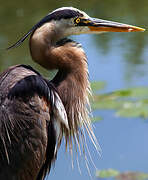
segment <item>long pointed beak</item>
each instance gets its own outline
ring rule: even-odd
[[[95,32],[93,33],[97,32],[95,33],[100,32],[132,32],[145,31],[145,29],[138,27],[126,24],[122,24],[122,23],[115,22],[99,19],[93,18],[91,18],[89,19],[85,21],[84,20],[85,26],[86,24],[92,33]]]

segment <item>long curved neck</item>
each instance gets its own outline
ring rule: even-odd
[[[36,30],[30,39],[30,49],[33,60],[40,64],[42,66],[49,70],[54,69],[58,69],[58,72],[52,81],[53,85],[54,84],[65,107],[68,117],[69,124],[72,135],[78,130],[78,126],[83,124],[83,121],[86,121],[88,114],[87,115],[86,105],[89,104],[88,98],[89,90],[90,92],[90,87],[88,79],[88,71],[86,57],[84,52],[80,46],[76,43],[72,41],[68,40],[64,40],[58,41],[62,38],[58,31],[56,32],[53,23],[47,23],[40,28]]]

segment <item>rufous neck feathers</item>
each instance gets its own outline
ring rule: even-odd
[[[83,50],[78,43],[67,39],[60,40],[63,38],[61,34],[54,28],[54,24],[50,23],[47,23],[35,31],[32,35],[30,39],[30,49],[33,60],[45,68],[50,70],[53,69],[58,69],[58,72],[54,78],[51,82],[53,83],[56,88],[59,95],[64,105],[67,114],[69,126],[69,132],[64,131],[66,140],[71,142],[72,138],[75,141],[79,142],[79,136],[83,132],[79,133],[79,127],[84,126],[88,130],[91,137],[95,136],[94,135],[92,129],[91,124],[88,113],[89,101],[88,97],[90,93],[90,85],[88,79],[88,74],[87,59],[85,54]]]

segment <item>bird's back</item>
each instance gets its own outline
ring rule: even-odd
[[[34,70],[29,66],[21,65],[11,67],[4,72],[0,76],[0,179],[15,180],[27,180],[42,179],[48,171],[49,172],[52,160],[55,158],[55,151],[56,137],[53,124],[52,117],[50,98],[51,98],[50,89],[46,82],[39,73]]]

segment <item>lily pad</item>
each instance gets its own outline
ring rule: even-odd
[[[94,110],[102,109],[106,109],[115,110],[117,116],[128,117],[138,117],[147,118],[148,116],[148,87],[143,87],[131,88],[123,90],[119,90],[111,93],[106,93],[102,94],[96,93],[96,89],[98,89],[95,87],[94,97],[94,101],[92,102],[92,106]]]
[[[132,172],[130,171],[121,173],[118,171],[114,169],[108,169],[106,170],[98,170],[96,173],[96,177],[100,179],[100,178],[103,179],[113,178],[115,180],[148,180],[148,173],[136,172]]]

